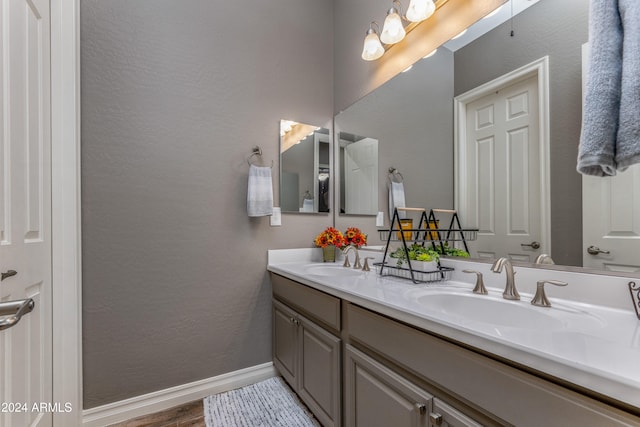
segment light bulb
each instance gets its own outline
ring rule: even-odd
[[[454,40],[464,35],[467,31],[467,29],[465,29],[450,39],[453,40]]]
[[[434,55],[437,51],[437,49],[434,49],[434,50],[427,54],[428,55],[423,56],[423,59],[426,59]]]
[[[382,32],[380,36],[381,41],[386,44],[393,44],[399,42],[405,37],[406,33],[402,24],[401,18],[396,9],[392,7],[389,11],[384,23]]]
[[[499,7],[484,17],[483,19],[487,19],[498,14],[503,7],[504,5]]]
[[[433,0],[411,0],[408,8],[406,13],[406,17],[409,21],[414,22],[420,22],[430,17],[434,12],[436,7]]]
[[[381,57],[384,53],[384,49],[377,34],[373,28],[369,28],[369,29],[365,38],[362,54],[362,59],[369,61],[375,60]]]

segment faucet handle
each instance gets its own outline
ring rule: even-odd
[[[348,255],[345,251],[344,255],[345,259],[343,266],[343,267],[347,268],[350,268],[351,266]]]
[[[549,283],[558,286],[566,286],[569,284],[566,282],[554,280],[542,280],[537,282],[537,289],[534,297],[531,301],[532,305],[543,307],[551,307],[551,304],[547,298],[544,288],[544,283]]]
[[[483,280],[483,276],[481,272],[473,270],[463,270],[464,273],[475,273],[477,276],[477,278],[475,286],[473,290],[473,293],[484,295],[488,294],[488,292],[486,288],[485,287]]]
[[[374,259],[376,257],[365,257],[364,260],[364,266],[362,268],[363,271],[370,271],[370,268],[368,260],[370,259]]]
[[[356,269],[361,269],[363,268],[361,263],[360,261],[360,257],[356,247],[356,255],[353,268]]]

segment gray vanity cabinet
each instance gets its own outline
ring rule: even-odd
[[[481,427],[482,425],[473,420],[461,412],[441,400],[437,398],[433,398],[433,408],[430,414],[430,420],[433,426],[448,427]]]
[[[464,427],[516,425],[520,427],[558,426],[640,426],[640,419],[633,414],[558,383],[544,373],[523,369],[492,357],[384,314],[272,273],[273,297],[273,353],[274,365],[307,405],[324,427],[344,425],[348,427]]]
[[[340,323],[340,300],[318,291],[302,286],[280,276],[272,275],[273,293],[273,360],[276,368],[324,427],[339,427],[341,423],[341,341],[339,337]]]
[[[274,301],[273,312],[273,351],[274,363],[282,376],[289,384],[293,386],[297,385],[298,377],[299,329],[297,323],[297,313],[279,302]]]
[[[433,396],[350,345],[346,345],[345,358],[345,424],[351,427],[427,427],[429,412]]]

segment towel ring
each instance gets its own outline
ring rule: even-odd
[[[252,163],[252,159],[257,156],[260,157],[262,156],[262,149],[258,146],[257,146],[253,148],[252,153],[247,158],[247,162],[249,165],[262,166],[257,164]],[[271,160],[271,166],[269,167],[273,168],[274,164],[274,160]]]
[[[395,168],[393,167],[388,168],[389,176],[390,181],[398,183],[402,183],[403,181],[403,177],[401,173]]]

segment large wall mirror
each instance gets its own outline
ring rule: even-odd
[[[466,205],[457,201],[459,184],[456,172],[459,150],[455,143],[460,131],[454,122],[454,100],[529,64],[542,60],[547,70],[548,100],[542,100],[548,112],[546,152],[535,151],[547,162],[545,175],[537,181],[546,193],[547,206],[541,206],[540,202],[524,202],[527,186],[516,179],[524,179],[523,168],[536,168],[535,163],[526,167],[521,158],[528,155],[527,142],[515,128],[505,132],[512,137],[506,158],[500,158],[493,143],[475,144],[476,157],[464,165],[470,170],[480,164],[478,180],[493,179],[492,187],[478,181],[476,187],[480,189],[474,197],[484,203],[484,209],[493,216],[492,224],[480,223],[478,211],[458,210],[464,226],[476,227],[486,234],[491,234],[493,225],[510,224],[512,234],[521,233],[516,260],[534,260],[543,250],[551,255],[556,264],[630,273],[639,271],[638,262],[620,257],[624,252],[636,253],[640,246],[640,214],[626,195],[631,191],[640,197],[640,171],[635,167],[615,178],[624,183],[617,187],[600,178],[583,178],[576,170],[582,108],[583,45],[588,41],[588,0],[514,0],[506,3],[496,15],[480,21],[469,29],[465,36],[447,43],[432,56],[419,61],[408,71],[398,75],[335,117],[335,131],[364,135],[379,140],[378,209],[388,215],[387,202],[388,195],[387,174],[390,167],[396,168],[404,177],[406,206],[449,209]],[[508,87],[495,91],[506,97],[509,111],[487,108],[489,102],[483,99],[475,107],[473,126],[480,130],[499,115],[521,116],[533,106],[521,87]],[[617,248],[613,239],[594,241],[582,230],[594,228],[596,223],[590,209],[583,211],[583,191],[585,204],[592,202],[607,206],[606,219],[612,236],[621,235],[628,245],[623,249]],[[518,220],[546,213],[548,232],[535,234]],[[509,247],[472,247],[472,258],[489,252],[493,256],[513,256]],[[519,211],[496,212],[496,193],[505,200],[521,200]],[[376,227],[372,219],[363,218],[358,225],[370,233],[370,244],[382,244],[372,232]],[[512,173],[500,179],[493,165],[498,161]],[[589,254],[588,246],[597,246],[610,253]],[[337,218],[338,226],[346,225],[345,219]],[[610,208],[616,202],[621,208]],[[483,141],[481,134],[475,141]]]
[[[330,133],[328,128],[298,122],[290,120],[280,120],[280,204],[282,212],[311,213],[328,213],[330,209],[330,160],[331,154]]]

